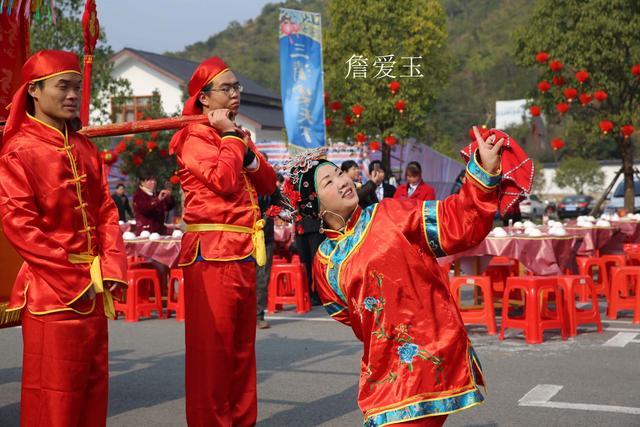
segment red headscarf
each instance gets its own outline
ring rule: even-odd
[[[485,139],[492,135],[496,135],[496,141],[504,138],[501,157],[502,177],[499,190],[500,208],[500,214],[503,216],[511,206],[521,201],[525,196],[531,192],[534,175],[534,168],[532,160],[528,157],[527,153],[510,137],[505,133],[497,129],[485,130],[480,129],[481,135]],[[473,136],[474,141],[460,152],[463,157],[468,163],[470,157],[475,151],[478,145]]]
[[[77,55],[71,52],[56,50],[42,50],[32,55],[24,64],[22,68],[22,74],[21,85],[15,93],[9,106],[10,112],[4,128],[3,137],[4,141],[8,140],[20,127],[26,117],[27,107],[28,88],[29,84],[65,73],[75,73],[80,74],[79,61]]]
[[[202,114],[202,109],[198,105],[197,101],[198,95],[206,85],[210,83],[214,79],[229,69],[220,57],[211,57],[200,63],[194,72],[189,82],[188,89],[190,97],[185,103],[182,115],[193,115]]]

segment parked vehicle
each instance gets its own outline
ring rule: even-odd
[[[589,214],[596,203],[592,196],[584,195],[574,195],[565,197],[557,204],[557,213],[559,218],[562,219],[576,217]]]
[[[542,217],[545,211],[545,204],[535,195],[528,195],[525,199],[521,201],[519,206],[522,218],[534,219],[537,218]]]
[[[609,195],[607,199],[608,201],[605,210],[608,213],[614,213],[623,208],[624,206],[624,181],[620,180],[614,191]],[[635,213],[640,212],[640,181],[634,179],[634,187],[635,199],[634,203],[635,209]]]

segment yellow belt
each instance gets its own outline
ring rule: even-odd
[[[262,218],[255,223],[253,228],[227,224],[186,224],[186,232],[188,232],[222,231],[249,234],[251,234],[254,248],[252,255],[255,259],[258,266],[264,266],[266,263],[266,248],[264,234],[265,221]]]
[[[115,310],[112,296],[110,290],[104,288],[102,276],[100,260],[99,256],[95,256],[86,254],[69,254],[68,260],[73,264],[91,264],[90,268],[90,272],[93,288],[96,294],[103,293],[103,301],[105,316],[111,319],[115,319]]]

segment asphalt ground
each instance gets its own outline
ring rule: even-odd
[[[487,400],[484,404],[449,417],[446,426],[640,426],[640,325],[631,324],[630,313],[616,321],[603,320],[605,332],[598,334],[592,326],[583,327],[576,338],[562,341],[558,332],[546,332],[544,344],[528,346],[517,330],[509,330],[505,342],[488,335],[482,327],[470,326],[470,336],[482,362],[488,384]],[[363,421],[356,402],[359,362],[361,347],[349,328],[332,320],[318,307],[302,317],[288,310],[270,318],[271,329],[258,331],[257,343],[259,402],[258,426],[359,426]],[[172,319],[151,319],[134,323],[110,322],[110,378],[109,426],[185,426],[183,377],[184,367],[184,325]],[[21,329],[0,330],[0,426],[18,426],[21,365]]]

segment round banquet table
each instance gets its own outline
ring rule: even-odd
[[[616,226],[606,227],[586,227],[568,226],[564,228],[568,234],[577,235],[583,239],[581,244],[577,251],[577,256],[596,256],[599,251],[610,253],[622,251],[622,246],[625,236],[620,228]]]
[[[165,237],[155,240],[145,239],[125,240],[125,248],[128,257],[144,257],[153,260],[170,268],[174,267],[177,262],[179,256],[181,240],[169,237]]]

